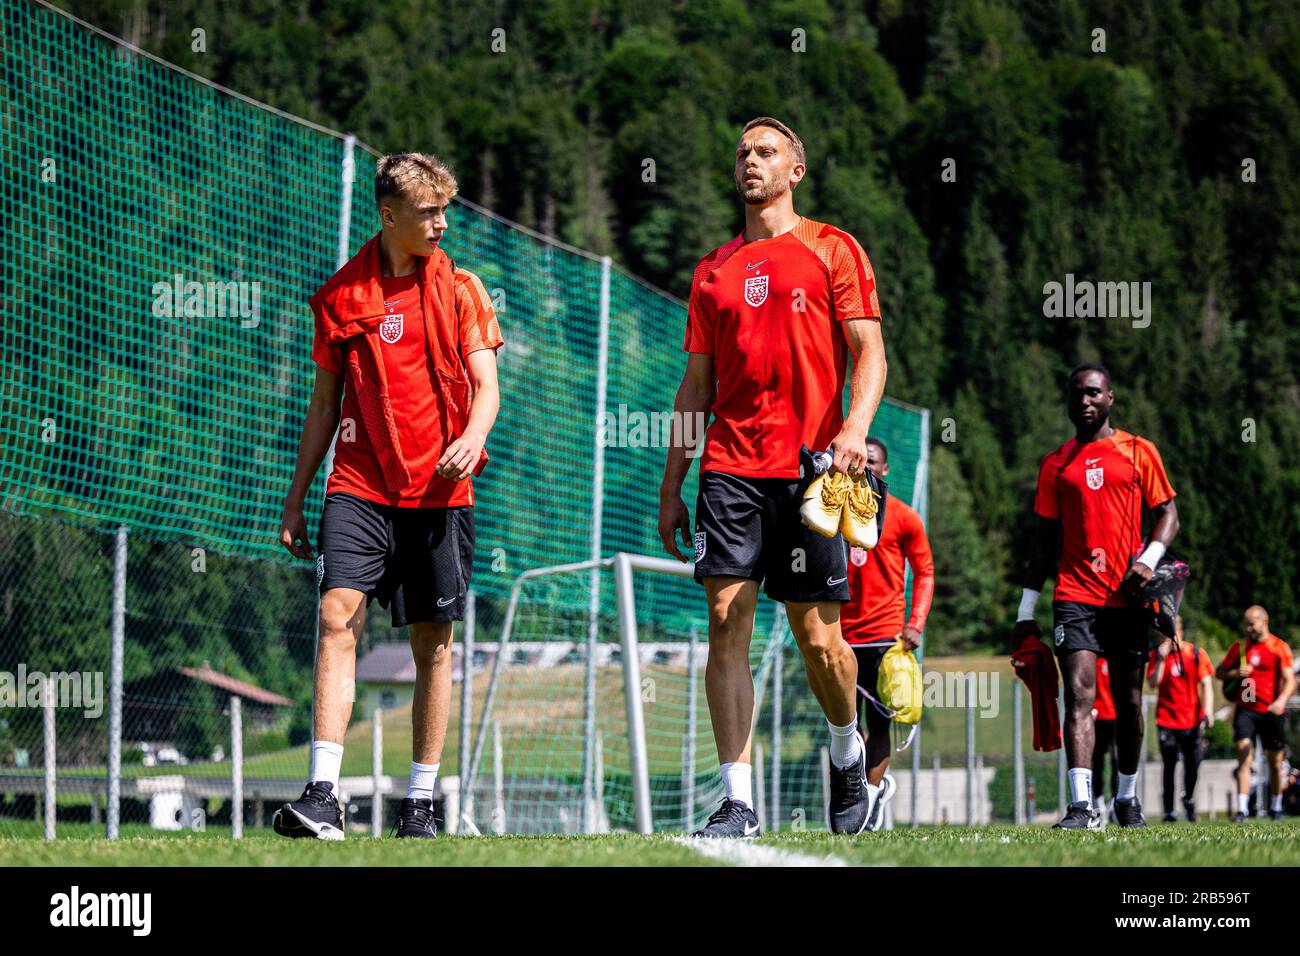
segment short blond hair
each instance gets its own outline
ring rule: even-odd
[[[458,191],[458,184],[449,166],[433,154],[413,152],[384,155],[377,163],[375,178],[375,197],[377,206],[382,206],[385,199],[396,197],[414,200],[426,191],[431,192],[436,198],[450,200]]]

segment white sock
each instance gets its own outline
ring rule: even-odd
[[[1115,799],[1120,802],[1129,802],[1136,799],[1137,773],[1127,774],[1120,772],[1118,774],[1118,792]]]
[[[1249,814],[1249,794],[1241,794],[1239,793],[1237,797],[1238,812],[1242,814]]]
[[[827,722],[831,735],[830,759],[833,765],[840,769],[844,769],[859,761],[862,751],[862,746],[856,720],[841,727]]]
[[[721,773],[728,799],[739,802],[752,809],[754,805],[752,791],[752,764],[737,762],[730,762],[721,765]]]
[[[1068,769],[1068,776],[1071,795],[1071,802],[1076,803],[1082,802],[1092,806],[1092,769],[1079,767]]]
[[[342,745],[326,741],[313,741],[311,747],[309,782],[330,782],[337,792],[341,768],[341,763],[344,750]]]
[[[432,800],[435,785],[440,764],[425,764],[412,761],[410,777],[407,794],[407,798]]]
[[[1283,808],[1283,794],[1271,795],[1270,809],[1275,812],[1280,812]]]

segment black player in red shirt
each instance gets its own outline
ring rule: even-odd
[[[1067,409],[1077,435],[1042,460],[1035,503],[1036,533],[1013,637],[1013,649],[1027,635],[1039,631],[1033,619],[1034,606],[1048,574],[1056,570],[1053,639],[1064,677],[1066,743],[1072,804],[1058,828],[1099,830],[1105,823],[1093,804],[1091,767],[1095,739],[1093,716],[1098,654],[1107,658],[1115,710],[1119,781],[1113,812],[1122,827],[1146,826],[1136,791],[1137,767],[1143,733],[1141,703],[1143,671],[1147,661],[1151,613],[1139,603],[1140,592],[1178,530],[1177,508],[1159,453],[1150,441],[1115,428],[1109,418],[1114,399],[1109,371],[1098,365],[1083,365],[1072,371],[1067,384]],[[1156,524],[1145,545],[1140,531],[1143,505],[1151,510]]]

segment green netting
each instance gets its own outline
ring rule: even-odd
[[[107,649],[107,576],[75,635],[41,626],[68,598],[62,583],[84,561],[111,568],[111,539],[95,532],[128,527],[127,716],[161,714],[193,777],[229,775],[227,704],[175,670],[211,664],[293,700],[262,726],[250,711],[244,765],[259,808],[296,784],[306,764],[313,610],[310,568],[287,557],[275,540],[314,374],[308,297],[337,269],[345,139],[228,94],[24,0],[0,0],[0,507],[6,514],[5,541],[25,541],[0,568],[0,581],[29,621],[30,641],[3,644],[5,662],[101,668]],[[596,504],[602,261],[508,223],[466,203],[453,207],[445,247],[458,262],[478,274],[497,302],[506,345],[498,355],[504,408],[489,441],[492,463],[478,483],[476,588],[480,643],[498,639],[510,588],[521,570],[588,559]],[[516,639],[562,650],[512,668],[499,713],[511,830],[573,827],[584,782],[583,692],[591,576],[572,573],[529,585]],[[610,267],[606,409],[612,419],[662,416],[670,409],[683,366],[684,303]],[[695,773],[683,772],[688,672],[678,652],[644,663],[657,695],[645,711],[657,826],[697,825],[718,796],[717,765],[699,667]],[[599,551],[661,554],[656,528],[664,435],[651,433],[604,447]],[[761,694],[780,646],[786,680],[781,802],[818,816],[823,726],[803,683],[798,655],[763,600],[752,655]],[[613,827],[631,825],[621,669],[612,655],[599,660],[596,714],[604,813]],[[708,633],[702,592],[692,581],[648,573],[634,576],[641,642],[679,646]],[[893,493],[924,507],[924,415],[887,401],[873,430],[889,444]],[[60,729],[60,761],[101,776],[108,732],[103,720]],[[347,252],[358,250],[378,227],[369,197],[376,156],[357,146]],[[22,772],[39,761],[39,723],[28,713],[0,728],[0,754],[23,752]],[[409,752],[409,720],[400,706],[385,716],[384,771],[401,775]],[[368,712],[349,729],[345,776],[370,772]],[[617,643],[611,575],[599,574],[601,646]],[[479,820],[486,824],[496,765],[490,749],[478,781]],[[222,556],[200,577],[191,566],[191,545]],[[308,498],[309,524],[316,531],[325,476],[319,475]],[[755,737],[771,751],[770,693]],[[443,763],[460,766],[455,719]],[[128,762],[127,776],[174,771]],[[694,509],[697,473],[693,468],[682,497]],[[186,309],[187,283],[199,283],[201,301]],[[486,673],[474,678],[475,718]],[[178,281],[181,307],[167,307]]]
[[[342,139],[261,109],[98,37],[53,12],[20,0],[0,0],[3,11],[0,236],[5,250],[0,348],[0,501],[14,514],[61,516],[92,527],[128,526],[134,534],[200,542],[219,552],[289,561],[277,542],[278,523],[313,377],[309,296],[336,268],[344,147]],[[504,409],[488,444],[493,461],[478,484],[478,552],[474,585],[482,595],[503,596],[519,570],[589,557],[591,546],[601,263],[461,204],[453,210],[445,248],[496,295],[507,345],[499,355]],[[684,305],[615,268],[610,275],[608,410],[648,416],[670,410],[683,363]],[[663,447],[607,447],[601,551],[661,552],[654,526]],[[886,404],[875,428],[890,444],[893,488],[910,500],[920,443],[917,412]],[[375,157],[356,150],[349,249],[354,253],[378,226],[369,196]],[[168,315],[166,297],[177,278],[204,286],[203,306]],[[685,585],[654,580],[666,615]],[[217,284],[240,283],[224,309],[206,291]],[[321,504],[321,475],[309,499],[313,530]],[[683,497],[694,506],[694,471]]]

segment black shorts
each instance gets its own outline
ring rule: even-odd
[[[1148,609],[1141,607],[1107,607],[1070,602],[1057,601],[1053,603],[1054,619],[1053,640],[1058,657],[1063,657],[1072,651],[1089,650],[1130,669],[1146,661],[1149,651],[1149,638],[1152,616]]]
[[[868,729],[868,736],[878,733],[887,732],[891,719],[880,711],[878,706],[865,698],[860,690],[868,691],[877,702],[880,698],[878,692],[879,668],[884,655],[894,645],[890,643],[885,645],[850,645],[857,660],[857,675],[856,684],[860,689],[856,695],[859,706]]]
[[[731,576],[763,582],[766,595],[779,602],[846,602],[850,599],[846,550],[842,535],[826,538],[804,525],[799,513],[802,502],[800,481],[781,478],[747,478],[708,470],[701,474],[695,516],[695,579],[702,582],[706,577]]]
[[[382,607],[391,607],[394,628],[414,623],[456,621],[464,618],[466,592],[473,567],[474,531],[473,507],[402,508],[374,503],[349,494],[335,493],[326,496],[318,536],[317,581],[321,594],[333,588],[353,588],[367,594],[367,604],[377,599]]]
[[[1285,720],[1283,715],[1252,711],[1239,704],[1235,708],[1233,724],[1233,741],[1252,740],[1257,736],[1265,750],[1274,751],[1286,748]]]

